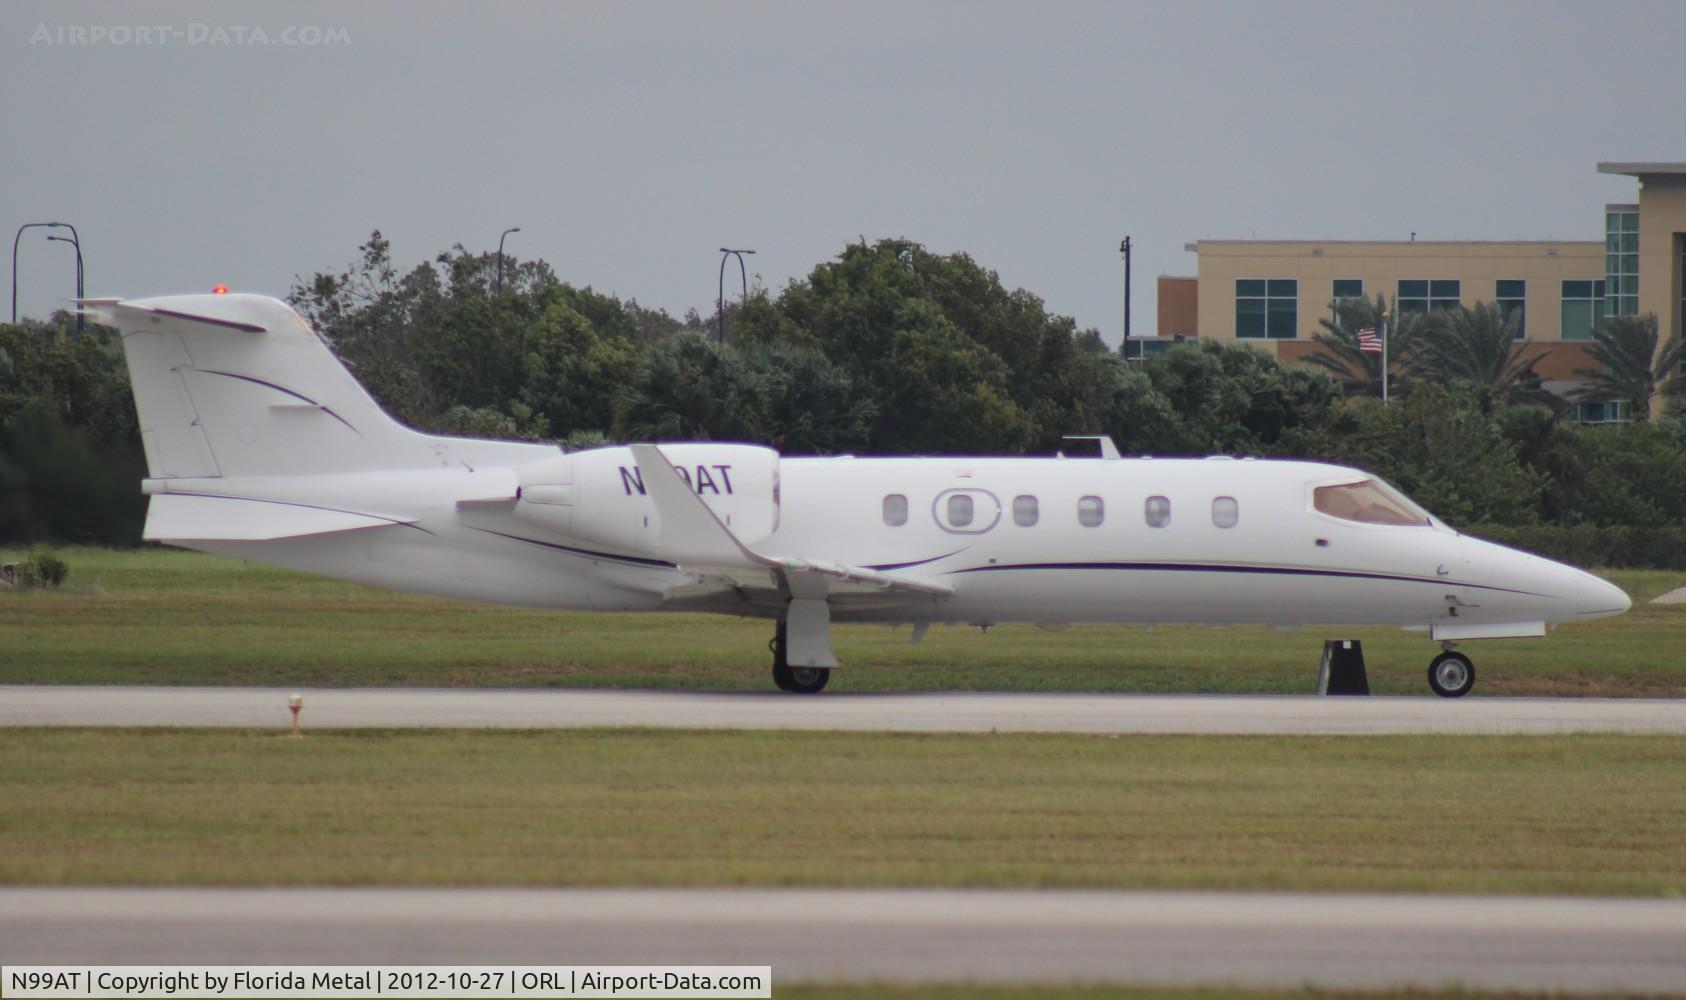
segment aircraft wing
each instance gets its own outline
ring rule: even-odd
[[[630,445],[648,495],[661,519],[657,543],[660,554],[690,574],[727,581],[733,586],[750,590],[777,590],[794,597],[823,599],[867,594],[891,598],[939,597],[954,594],[953,587],[940,581],[911,574],[891,573],[823,560],[769,556],[758,553],[738,539],[683,478],[655,444]]]

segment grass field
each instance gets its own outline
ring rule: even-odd
[[[1434,737],[1254,737],[828,734],[608,730],[555,732],[327,732],[294,739],[264,731],[7,730],[0,772],[0,884],[638,885],[1112,887],[1686,895],[1686,739],[1626,736]]]
[[[331,581],[184,551],[69,549],[72,576],[64,592],[0,592],[0,683],[79,683],[767,688],[769,624],[703,615],[613,615],[532,611],[456,603]],[[1049,690],[1175,692],[1304,692],[1313,688],[1323,632],[1238,628],[1079,626],[1054,634],[1026,626],[1001,626],[985,636],[970,628],[936,628],[917,646],[906,631],[872,626],[839,626],[835,644],[847,667],[832,680],[835,690]],[[1686,697],[1686,605],[1654,606],[1647,600],[1686,581],[1686,573],[1615,572],[1609,576],[1635,596],[1636,608],[1624,617],[1567,627],[1542,640],[1482,642],[1466,646],[1478,665],[1478,694]],[[1425,667],[1437,648],[1424,637],[1391,629],[1343,629],[1340,635],[1364,640],[1372,688],[1381,693],[1425,693]]]

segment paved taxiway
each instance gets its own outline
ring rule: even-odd
[[[1462,983],[1492,989],[1686,991],[1686,902],[1662,900],[1285,895],[1281,894],[952,890],[24,889],[0,889],[0,960],[8,964],[771,964],[780,980],[1027,981],[1107,980],[1175,984],[1209,983],[1348,988]]]
[[[767,693],[386,688],[303,690],[305,728],[565,728],[625,726],[736,729],[782,729],[950,732],[1207,733],[1264,734],[1499,733],[1595,732],[1686,733],[1686,700],[1383,697],[1239,696],[1167,696],[1009,693],[873,694],[828,693],[813,697]],[[289,725],[287,688],[0,686],[0,726],[133,726],[278,727]]]

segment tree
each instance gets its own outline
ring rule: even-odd
[[[1478,303],[1469,309],[1459,308],[1446,312],[1447,322],[1424,328],[1420,349],[1412,357],[1410,367],[1414,375],[1443,382],[1462,382],[1473,386],[1482,413],[1491,414],[1503,406],[1526,403],[1556,404],[1556,398],[1542,388],[1542,378],[1534,368],[1545,355],[1544,349],[1533,353],[1533,342],[1515,340],[1521,313],[1504,311],[1493,303]]]
[[[1686,395],[1686,381],[1680,375],[1683,358],[1681,337],[1678,332],[1659,348],[1658,320],[1654,313],[1641,316],[1612,316],[1599,321],[1592,330],[1592,342],[1588,352],[1600,367],[1575,370],[1591,384],[1576,394],[1576,400],[1627,402],[1632,420],[1649,421],[1652,400],[1659,396],[1669,399]]]

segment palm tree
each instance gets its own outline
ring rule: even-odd
[[[1629,404],[1631,419],[1649,420],[1652,398],[1659,396],[1666,398],[1686,395],[1686,379],[1680,377],[1683,354],[1681,336],[1677,333],[1658,349],[1659,332],[1656,314],[1640,316],[1617,316],[1604,318],[1594,326],[1589,354],[1601,367],[1575,370],[1590,384],[1575,394],[1577,401],[1624,401]]]
[[[1415,375],[1445,382],[1460,381],[1474,385],[1482,412],[1490,413],[1501,404],[1538,403],[1553,405],[1557,399],[1542,387],[1542,378],[1534,368],[1547,352],[1532,352],[1533,342],[1515,340],[1521,313],[1503,310],[1496,303],[1478,303],[1471,308],[1457,308],[1441,314],[1447,321],[1425,331],[1420,349],[1410,363]]]
[[[1334,300],[1330,305],[1331,317],[1319,320],[1322,331],[1312,335],[1318,349],[1304,358],[1306,363],[1327,369],[1341,385],[1347,396],[1380,394],[1382,354],[1360,351],[1357,335],[1360,330],[1381,330],[1386,309],[1386,298],[1379,294],[1374,302],[1358,298]],[[1426,329],[1435,325],[1435,319],[1421,314],[1395,315],[1387,320],[1387,357],[1391,370],[1407,364],[1417,350]],[[1395,375],[1390,384],[1390,395],[1403,393],[1407,380]]]

